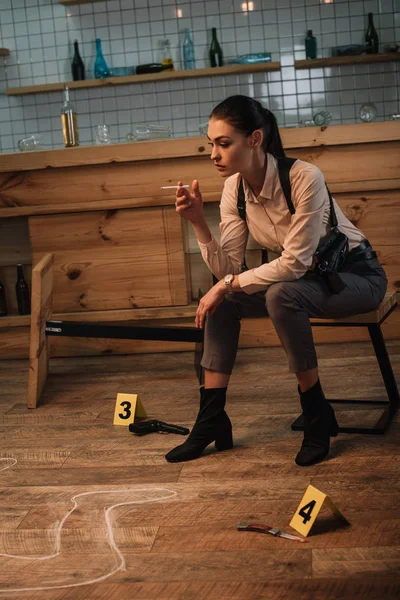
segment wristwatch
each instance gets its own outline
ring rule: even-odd
[[[232,284],[235,276],[233,274],[229,274],[224,277],[224,281],[227,291],[227,293],[231,294],[233,293]]]

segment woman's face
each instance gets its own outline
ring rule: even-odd
[[[262,139],[262,133],[258,130],[254,131],[249,137],[240,132],[227,122],[223,120],[218,120],[211,117],[208,127],[208,136],[212,149],[211,158],[221,177],[226,178],[238,172],[245,173],[251,169],[254,162],[255,152],[260,152],[260,146]]]

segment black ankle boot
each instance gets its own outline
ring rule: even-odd
[[[297,455],[295,461],[300,466],[306,466],[314,464],[326,457],[329,451],[330,441],[330,437],[336,437],[338,434],[338,426],[333,409],[325,397],[319,381],[314,386],[305,392],[301,392],[300,387],[299,389],[301,404],[303,410],[304,422],[304,438],[301,449]]]
[[[169,452],[165,457],[168,462],[180,462],[192,460],[198,458],[209,444],[215,441],[215,447],[219,450],[225,450],[233,447],[232,436],[232,426],[229,418],[224,409],[226,400],[226,392],[227,388],[209,388],[200,390],[201,395],[200,400],[200,409],[196,421],[190,434],[186,441]]]

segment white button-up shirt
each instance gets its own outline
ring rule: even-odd
[[[238,173],[226,179],[220,205],[220,244],[214,237],[206,244],[198,243],[205,262],[218,279],[222,279],[227,273],[238,274],[239,283],[243,291],[250,294],[267,289],[273,283],[283,281],[292,281],[300,278],[312,267],[314,254],[321,239],[331,231],[329,198],[322,173],[316,166],[298,159],[290,171],[292,199],[296,214],[291,215],[280,183],[277,161],[271,154],[267,154],[267,168],[264,184],[260,194],[256,197],[243,177],[243,182],[246,204],[246,222],[239,216],[237,208],[237,197],[240,174]],[[260,245],[280,255],[275,260],[244,272],[240,273],[246,248],[249,232]],[[365,237],[345,216],[334,200],[334,207],[338,222],[338,227],[349,239],[350,250],[358,245]]]

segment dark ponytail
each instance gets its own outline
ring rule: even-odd
[[[276,157],[283,157],[285,155],[276,119],[272,112],[262,106],[261,103],[249,97],[241,95],[234,95],[226,99],[216,106],[211,113],[210,118],[227,121],[240,132],[247,136],[251,135],[256,129],[262,130],[264,135],[263,140],[263,150],[270,153]]]

